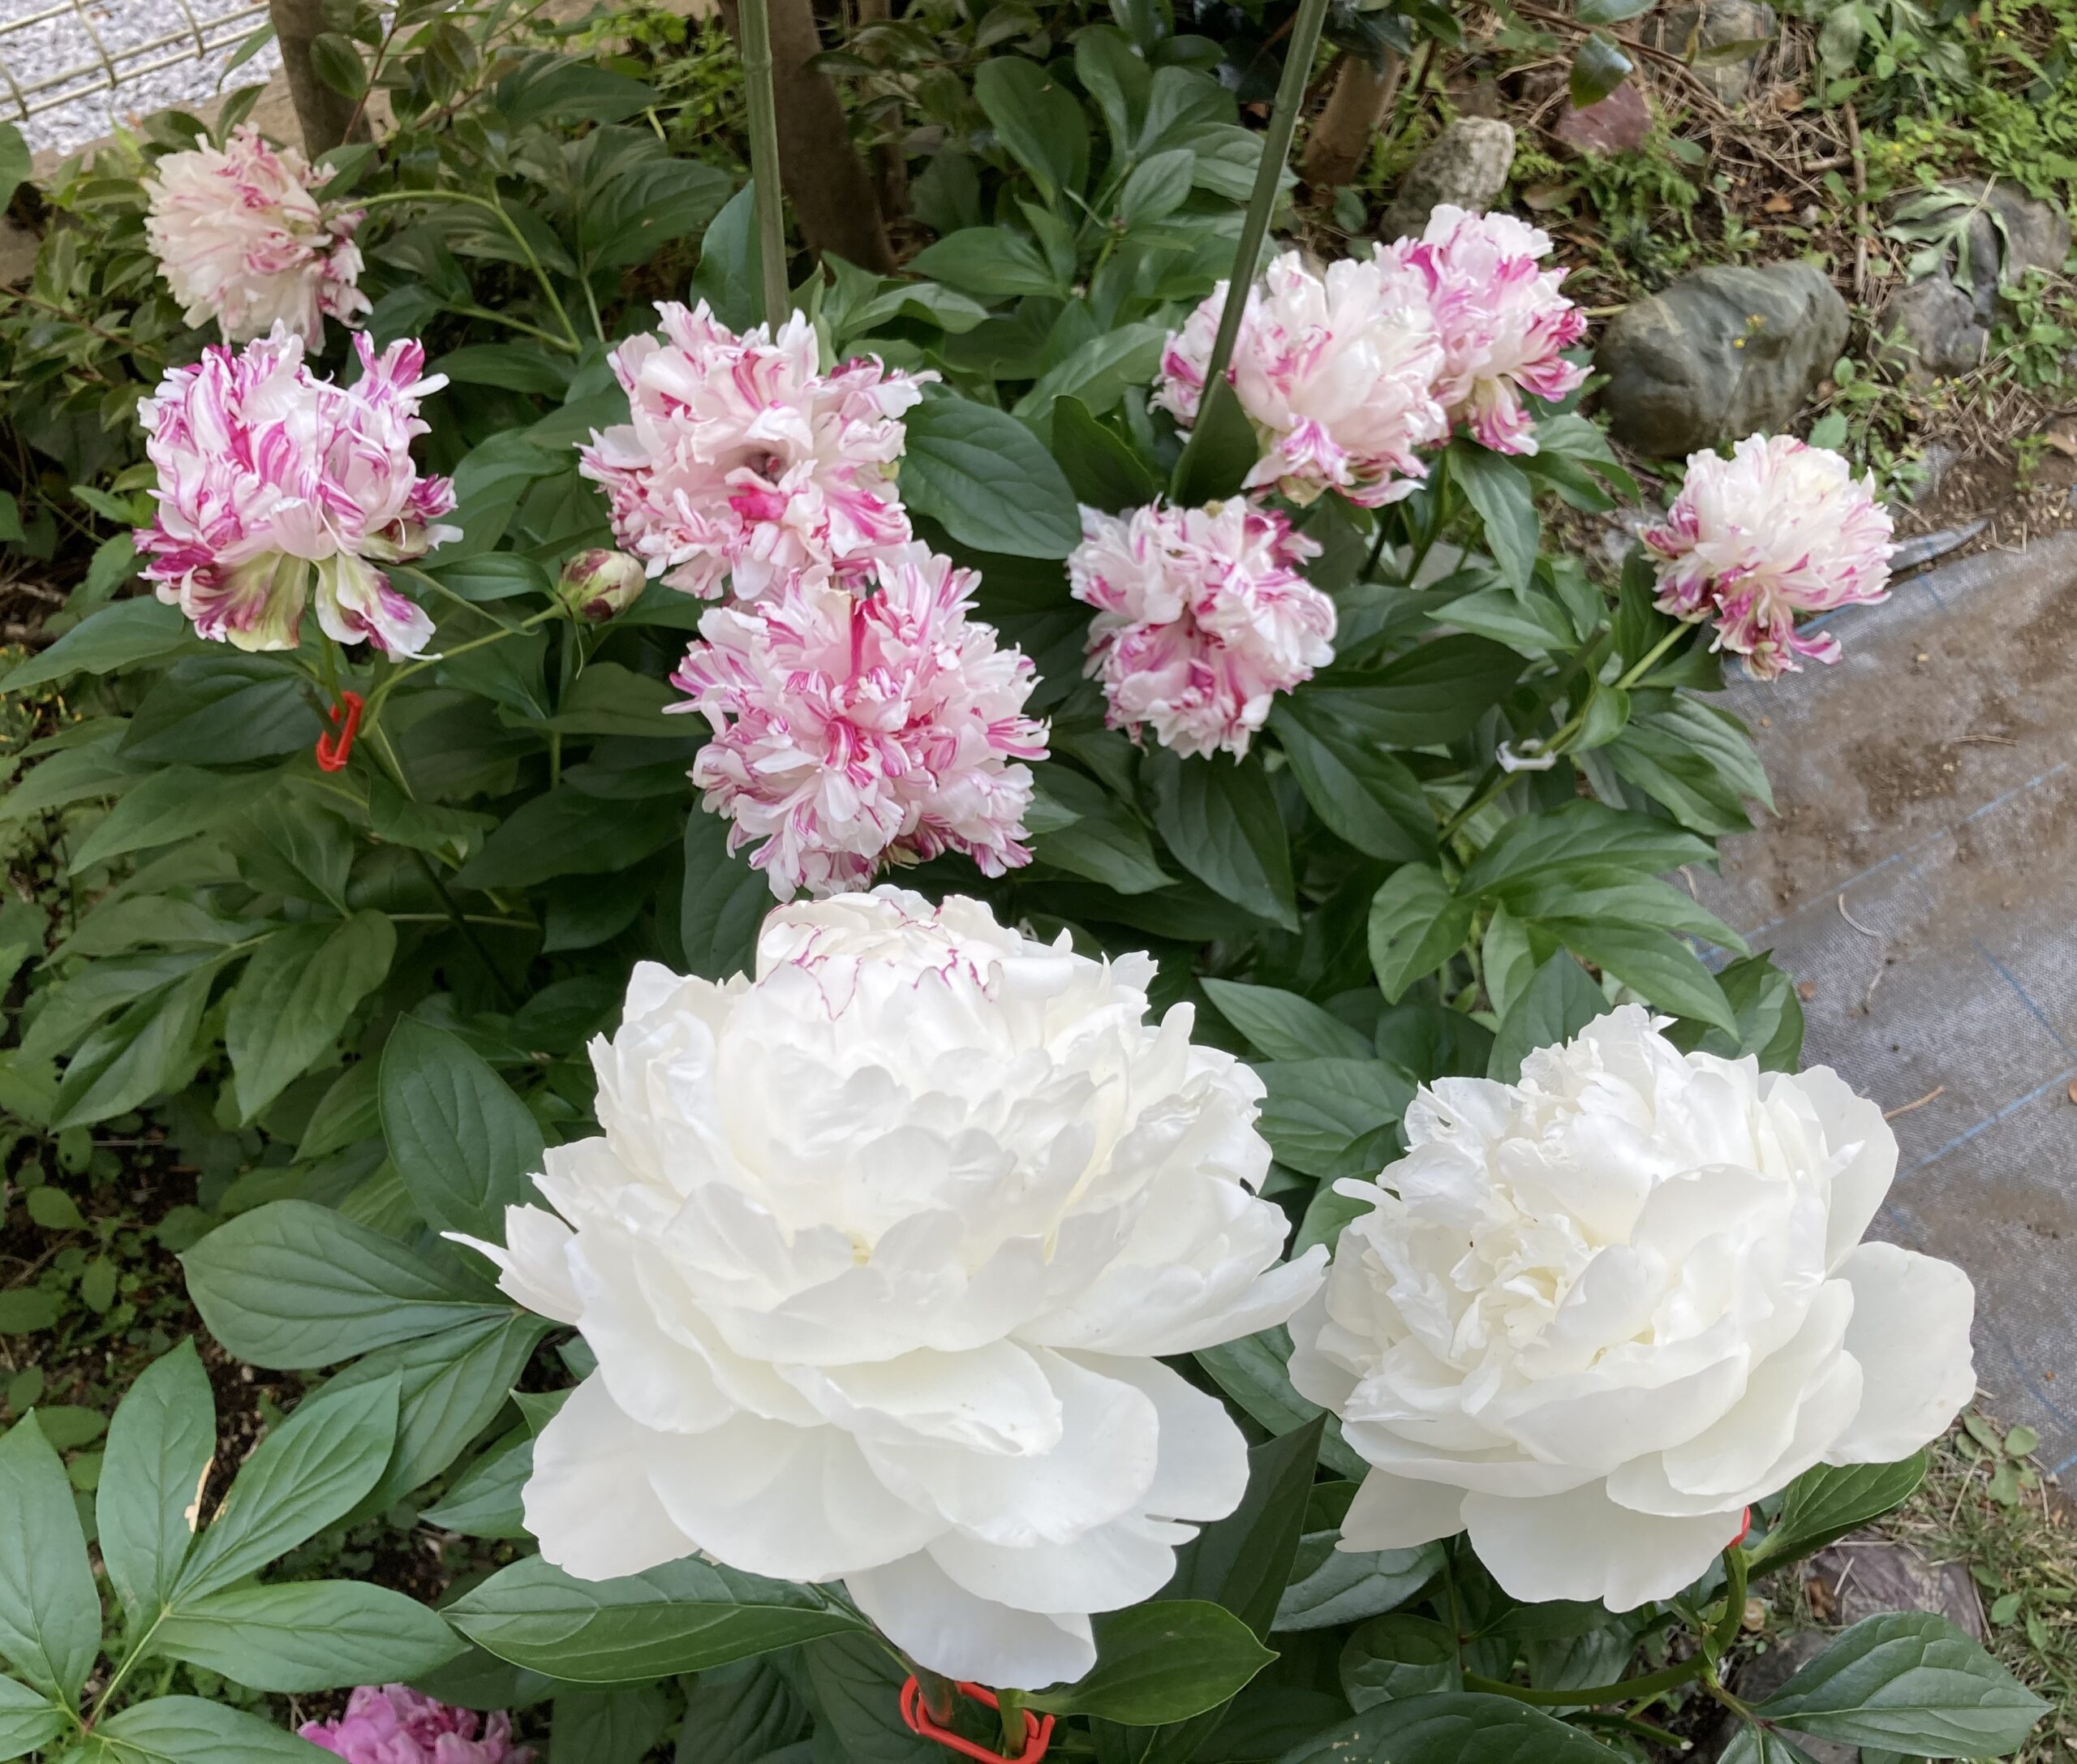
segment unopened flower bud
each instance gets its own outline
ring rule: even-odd
[[[595,548],[574,555],[565,565],[557,584],[557,595],[574,616],[598,623],[608,619],[634,602],[645,586],[645,571],[640,561],[621,552]]]

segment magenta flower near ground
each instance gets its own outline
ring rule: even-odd
[[[1361,507],[1377,507],[1407,496],[1426,474],[1416,450],[1446,438],[1448,424],[1433,389],[1445,365],[1442,342],[1421,276],[1382,259],[1340,260],[1316,273],[1293,251],[1277,258],[1261,282],[1250,289],[1229,375],[1241,407],[1254,425],[1264,452],[1245,482],[1251,489],[1274,488],[1301,506],[1333,489]],[[1227,290],[1223,282],[1166,345],[1154,402],[1171,411],[1185,428],[1194,424]]]
[[[582,474],[603,485],[619,544],[673,587],[711,599],[730,587],[738,600],[755,600],[805,570],[853,581],[869,574],[875,556],[911,538],[892,477],[905,438],[900,419],[935,374],[907,375],[860,359],[822,373],[815,330],[798,313],[773,338],[768,325],[738,335],[715,318],[703,301],[696,309],[659,302],[664,335],[642,334],[620,345],[610,359],[630,402],[630,422],[596,433],[580,453]]]
[[[182,607],[201,636],[249,651],[294,649],[313,588],[320,628],[338,643],[369,642],[386,654],[417,656],[433,634],[433,622],[376,566],[417,557],[459,531],[437,523],[455,505],[451,481],[419,473],[409,448],[428,426],[417,415],[420,399],[446,384],[444,376],[423,376],[424,349],[416,341],[398,341],[377,356],[364,334],[355,336],[361,377],[345,388],[314,376],[304,364],[302,341],[282,325],[239,351],[212,345],[195,365],[171,368],[138,412],[157,477],[155,518],[135,537],[160,600]]]
[[[352,1691],[345,1715],[333,1722],[304,1723],[298,1731],[302,1738],[352,1764],[531,1764],[532,1749],[511,1743],[510,1716],[501,1711],[484,1718],[474,1712],[450,1706],[402,1684],[360,1687]]]
[[[273,148],[250,124],[234,128],[222,151],[206,144],[160,158],[144,185],[148,200],[145,236],[163,275],[193,325],[213,319],[227,343],[264,336],[281,323],[314,349],[320,342],[324,316],[349,322],[371,308],[356,286],[363,259],[352,237],[363,216],[357,209],[322,201],[316,192],[332,173],[312,166],[295,147]]]
[[[1729,460],[1709,452],[1691,455],[1683,488],[1662,523],[1644,533],[1645,545],[1659,556],[1658,607],[1686,622],[1714,622],[1718,633],[1714,647],[1739,654],[1749,674],[1765,680],[1800,669],[1800,657],[1833,664],[1841,651],[1832,634],[1797,630],[1796,616],[1886,599],[1893,522],[1877,498],[1872,474],[1856,479],[1843,458],[1789,437],[1755,435],[1737,443]]]
[[[1404,239],[1385,249],[1391,262],[1410,268],[1424,279],[1446,360],[1434,389],[1453,425],[1463,422],[1481,445],[1498,452],[1524,455],[1536,452],[1533,418],[1521,394],[1546,400],[1562,399],[1585,381],[1586,369],[1566,360],[1561,352],[1579,342],[1587,330],[1585,315],[1559,290],[1566,271],[1538,267],[1552,247],[1548,234],[1506,213],[1478,215],[1445,204],[1434,209],[1421,239]]]
[[[1185,755],[1244,755],[1279,692],[1290,691],[1332,659],[1336,619],[1333,602],[1301,577],[1298,566],[1319,550],[1280,514],[1234,500],[1199,510],[1151,505],[1120,517],[1082,509],[1083,540],[1067,560],[1072,593],[1099,610],[1090,626],[1088,672],[1103,683],[1110,725],[1133,731],[1150,725],[1161,743]]]
[[[730,817],[729,850],[758,842],[750,863],[766,871],[776,897],[786,901],[803,885],[818,897],[865,887],[885,865],[922,862],[948,850],[967,854],[990,876],[1030,862],[1023,822],[1034,785],[1025,762],[1046,756],[1046,725],[1023,714],[1036,678],[1031,662],[969,611],[978,576],[915,545],[874,563],[874,592],[860,596],[826,577],[794,576],[759,602],[709,611],[673,682],[688,693],[715,730],[691,772],[709,810]]]

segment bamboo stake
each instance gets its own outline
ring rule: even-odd
[[[749,131],[764,315],[775,335],[793,311],[786,273],[781,183],[768,0],[739,0],[741,51],[746,80]]]

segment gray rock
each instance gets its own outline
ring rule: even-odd
[[[1829,1547],[1812,1559],[1807,1573],[1829,1587],[1843,1628],[1874,1615],[1902,1611],[1927,1612],[1943,1616],[1980,1643],[1988,1640],[1987,1628],[1974,1581],[1963,1563],[1932,1564],[1910,1545],[1863,1534],[1850,1537]]]
[[[1776,37],[1778,22],[1774,9],[1761,0],[1688,0],[1650,22],[1649,41],[1683,58],[1748,42],[1755,46],[1734,60],[1696,60],[1692,71],[1727,105],[1741,103],[1750,86],[1752,63],[1762,43]]]
[[[1478,213],[1490,208],[1503,189],[1514,157],[1516,140],[1512,126],[1497,119],[1466,116],[1450,123],[1419,155],[1404,177],[1380,230],[1386,240],[1420,234],[1433,208],[1446,203]]]
[[[2071,224],[2054,203],[2030,197],[2015,187],[1994,182],[1989,185],[1985,200],[1987,212],[1977,214],[1970,223],[1970,289],[1978,316],[1988,322],[1999,312],[1999,287],[2020,285],[2030,269],[2059,275],[2071,245]]]
[[[1915,385],[1967,372],[1980,364],[1990,335],[1969,291],[1956,286],[1945,271],[1898,287],[1884,303],[1876,321],[1877,359],[1885,367]]]
[[[1669,458],[1790,425],[1843,350],[1849,329],[1847,304],[1820,270],[1797,260],[1754,268],[1715,266],[1692,273],[1661,293],[1628,306],[1606,329],[1595,353],[1595,369],[1609,378],[1601,396],[1615,440],[1647,456]]]

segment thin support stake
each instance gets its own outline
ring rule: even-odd
[[[1214,346],[1205,372],[1202,397],[1208,402],[1224,376],[1230,364],[1290,149],[1327,10],[1327,0],[1301,0],[1288,45],[1270,123],[1263,136],[1258,166]],[[1185,450],[1194,450],[1206,425],[1200,419]],[[750,0],[744,0],[746,17]]]
[[[746,94],[751,166],[765,316],[775,333],[792,312],[792,303],[786,279],[781,183],[768,6],[768,0],[740,0],[738,19]]]

